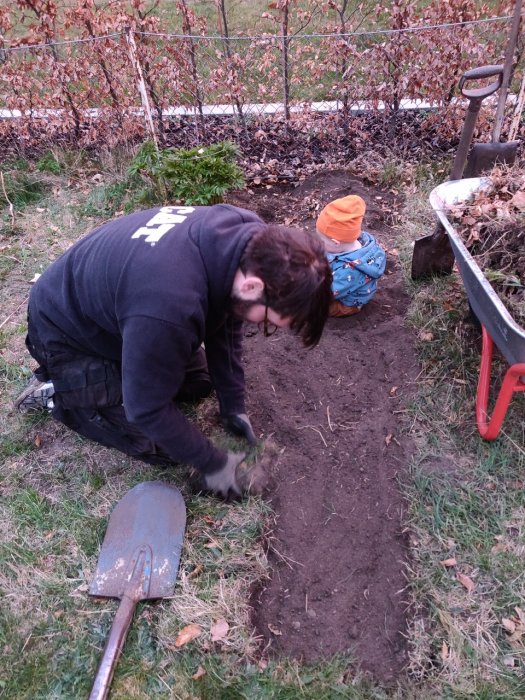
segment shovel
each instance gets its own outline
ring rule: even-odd
[[[89,591],[91,596],[117,598],[121,600],[113,622],[91,692],[88,700],[103,700],[107,697],[114,670],[125,640],[137,603],[142,600],[169,597],[173,595],[176,580],[186,521],[186,511],[184,501],[178,489],[162,482],[145,482],[137,485],[124,495],[112,512],[101,550],[94,578]]]
[[[450,180],[462,179],[463,172],[476,123],[483,99],[497,91],[501,87],[503,69],[503,65],[488,65],[467,71],[460,79],[459,86],[462,95],[469,100],[469,104],[457,151],[450,175]],[[412,260],[411,278],[415,280],[435,274],[451,274],[454,262],[454,254],[448,239],[448,235],[442,225],[438,224],[433,234],[421,238],[415,241]],[[466,88],[465,84],[470,81],[487,78],[497,76],[496,80],[485,86],[476,88]]]
[[[464,175],[467,178],[480,176],[485,172],[491,170],[496,163],[513,164],[516,158],[519,141],[515,140],[504,143],[500,143],[500,138],[505,108],[511,76],[515,50],[521,17],[522,1],[517,0],[515,4],[513,19],[505,55],[502,78],[502,83],[499,95],[491,143],[474,144],[470,152]]]

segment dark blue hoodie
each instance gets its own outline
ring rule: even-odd
[[[67,347],[79,354],[102,357],[122,363],[123,403],[127,418],[175,460],[209,471],[224,462],[224,455],[191,424],[178,409],[173,400],[183,382],[186,367],[201,343],[205,343],[210,373],[223,413],[244,413],[244,375],[240,362],[241,324],[227,315],[234,276],[246,244],[263,223],[254,213],[228,205],[217,205],[212,207],[164,207],[139,212],[104,224],[80,240],[46,270],[33,287],[30,302],[30,315],[37,325],[39,337],[47,352],[54,347]]]

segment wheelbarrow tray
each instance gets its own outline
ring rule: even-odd
[[[433,209],[447,232],[470,304],[479,321],[487,330],[498,349],[510,365],[525,363],[525,329],[515,321],[468,250],[448,217],[448,210],[451,205],[459,205],[481,190],[489,187],[491,181],[487,176],[445,182],[432,190],[429,197]]]

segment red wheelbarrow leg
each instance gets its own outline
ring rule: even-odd
[[[510,367],[505,375],[503,382],[494,406],[493,414],[490,419],[487,411],[488,405],[490,382],[491,367],[493,351],[493,341],[486,328],[482,325],[482,351],[476,401],[476,411],[477,427],[482,438],[490,442],[497,438],[514,392],[525,391],[525,384],[523,380],[525,376],[525,363],[514,364]]]

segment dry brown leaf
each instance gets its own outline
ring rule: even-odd
[[[276,635],[277,636],[282,636],[282,632],[279,628],[275,626],[270,623],[267,624],[268,628],[272,634]]]
[[[393,438],[393,436],[392,434],[388,434],[385,438],[385,443],[388,447],[389,446]]]
[[[38,449],[42,446],[43,442],[42,438],[40,435],[36,435],[35,439],[34,440],[34,444]]]
[[[513,648],[517,648],[522,649],[524,644],[525,634],[525,613],[519,606],[514,608],[516,614],[510,618],[502,618],[501,623],[508,635],[507,640]]]
[[[441,564],[446,567],[452,567],[456,566],[457,562],[457,560],[453,557],[440,561]]]
[[[515,622],[511,619],[507,618],[502,618],[502,625],[508,633],[512,634],[516,631],[516,626]]]
[[[434,338],[433,333],[426,331],[421,331],[418,336],[421,341],[428,342],[433,340]]]
[[[225,639],[227,635],[229,630],[229,625],[225,618],[221,618],[210,627],[211,638],[212,641],[221,641]]]
[[[204,565],[202,564],[198,564],[192,572],[190,573],[188,578],[191,579],[196,578],[201,573],[204,571]]]
[[[441,656],[443,660],[447,659],[449,655],[449,649],[447,644],[443,641],[442,645]]]
[[[196,680],[200,678],[206,674],[206,673],[205,669],[201,666],[199,664],[197,671],[190,677],[194,680]]]
[[[525,211],[525,192],[519,189],[513,196],[510,201],[510,205],[517,209],[521,212],[521,211]]]
[[[466,588],[469,593],[473,591],[475,587],[474,583],[470,577],[460,572],[457,572],[456,575],[457,580]]]
[[[392,386],[389,392],[389,394],[391,397],[395,396],[398,389],[398,387],[396,386]]]
[[[495,554],[507,551],[508,549],[507,545],[503,543],[498,543],[491,548],[491,553]]]
[[[179,648],[185,645],[197,637],[201,634],[202,630],[201,626],[194,624],[189,624],[182,629],[178,634],[175,643],[175,647]]]

